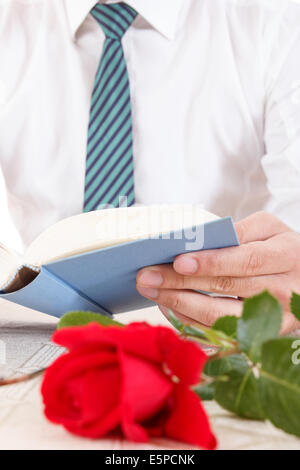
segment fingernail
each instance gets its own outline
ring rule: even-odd
[[[178,273],[185,274],[191,274],[195,273],[198,269],[198,263],[196,259],[190,256],[179,256],[174,262],[174,268]]]
[[[148,298],[152,299],[156,299],[158,296],[158,289],[151,288],[139,287],[138,285],[138,290],[141,295]]]
[[[138,276],[137,281],[139,285],[147,286],[152,287],[159,287],[163,282],[163,278],[160,272],[151,270],[145,270]]]

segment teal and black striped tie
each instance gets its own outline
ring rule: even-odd
[[[123,36],[136,17],[138,12],[124,3],[114,4],[97,4],[90,12],[103,29],[106,38],[99,67],[96,76],[91,103],[88,133],[85,186],[84,211],[86,212],[105,207],[117,207],[121,200],[121,205],[132,205],[134,201],[134,183],[132,137],[132,124],[129,79],[121,41]]]

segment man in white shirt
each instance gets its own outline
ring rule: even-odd
[[[295,322],[288,310],[291,291],[300,291],[300,217],[300,7],[288,0],[129,0],[127,4],[138,13],[122,40],[129,79],[131,100],[135,199],[137,203],[203,203],[205,208],[221,216],[231,214],[236,221],[241,247],[181,256],[169,267],[153,267],[138,273],[137,286],[140,293],[160,304],[163,312],[170,307],[185,319],[191,318],[206,324],[212,324],[218,316],[226,314],[238,315],[241,310],[241,299],[267,288],[282,302],[285,312],[284,332],[295,328]],[[95,78],[106,35],[90,12],[97,2],[92,0],[0,0],[0,192],[1,242],[21,250],[48,226],[65,217],[82,212],[84,199],[89,111]],[[240,299],[214,299],[195,293],[194,289],[233,295]]]

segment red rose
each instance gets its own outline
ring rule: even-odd
[[[210,428],[208,419],[197,395],[190,389],[191,385],[198,383],[207,358],[203,351],[194,343],[181,339],[170,329],[163,327],[153,327],[143,323],[134,323],[124,327],[103,327],[93,322],[87,326],[66,328],[55,332],[52,340],[70,350],[55,361],[46,371],[42,386],[42,392],[45,408],[45,414],[50,421],[61,424],[70,432],[86,437],[99,438],[113,431],[121,430],[127,439],[138,442],[147,442],[150,436],[164,436],[209,449],[216,448],[216,440]]]

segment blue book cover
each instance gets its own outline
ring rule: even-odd
[[[43,265],[34,279],[26,286],[14,292],[8,293],[1,292],[0,297],[24,306],[58,317],[71,310],[83,310],[103,313],[111,315],[150,306],[154,304],[140,295],[136,289],[136,275],[139,269],[152,265],[172,263],[176,256],[187,252],[235,246],[239,244],[231,217],[226,217],[208,222],[200,226],[178,232],[172,232],[156,238],[149,238],[120,244],[69,257],[61,260]],[[201,241],[193,244],[193,237],[201,233]]]

